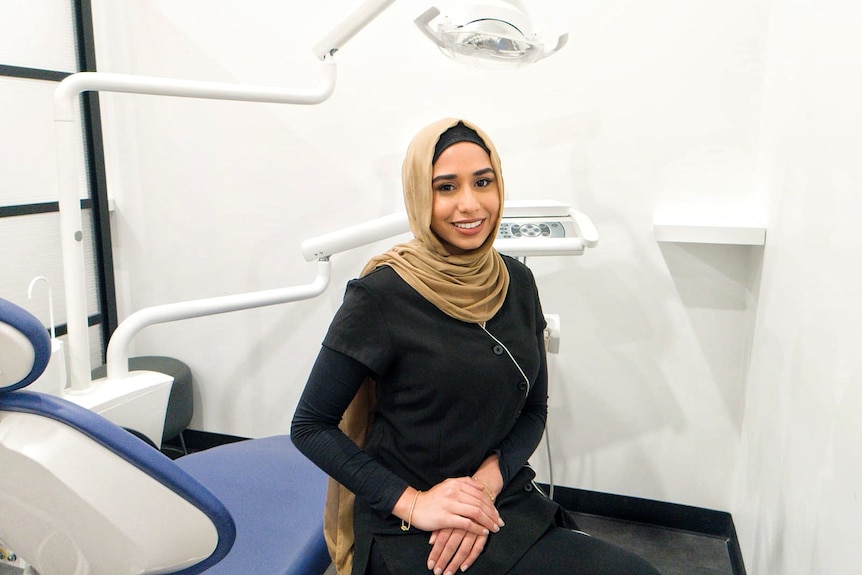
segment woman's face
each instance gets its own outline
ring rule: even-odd
[[[501,208],[496,174],[492,168],[489,155],[483,148],[473,142],[459,142],[448,147],[439,156],[433,167],[432,178],[433,200],[431,229],[454,256],[479,248],[492,233],[496,233],[494,226]]]

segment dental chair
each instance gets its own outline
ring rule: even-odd
[[[10,302],[0,299],[0,541],[41,575],[205,574],[210,575],[321,575],[331,563],[322,532],[326,476],[295,449],[286,435],[235,442],[172,460],[143,441],[91,411],[52,395],[20,390],[38,378],[51,358],[48,333],[35,317]]]

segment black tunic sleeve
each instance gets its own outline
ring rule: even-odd
[[[358,361],[324,346],[319,353],[293,418],[290,437],[297,448],[324,471],[355,494],[366,500],[375,509],[389,515],[400,496],[407,487],[407,483],[388,470],[359,447],[338,428],[342,415],[356,394],[365,377],[371,373],[370,369]]]

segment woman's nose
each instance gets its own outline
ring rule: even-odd
[[[459,199],[459,210],[466,212],[471,212],[477,210],[479,206],[478,196],[475,190],[469,186],[465,186],[462,190]]]

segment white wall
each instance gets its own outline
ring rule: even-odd
[[[770,197],[769,236],[765,253],[760,298],[752,356],[734,515],[750,573],[793,575],[858,573],[857,547],[862,538],[862,506],[859,499],[862,482],[862,387],[862,361],[858,348],[862,340],[862,311],[858,299],[862,289],[861,265],[862,172],[860,168],[862,121],[862,70],[859,63],[862,41],[857,32],[862,15],[858,2],[773,2],[766,82],[762,148],[758,184]]]
[[[861,394],[850,384],[861,369],[849,346],[859,341],[858,273],[848,258],[858,251],[859,173],[859,40],[850,34],[859,10],[837,0],[816,7],[794,0],[529,2],[534,15],[549,36],[568,30],[571,40],[563,52],[530,68],[510,73],[471,70],[444,59],[409,22],[426,7],[417,0],[400,0],[338,54],[338,87],[329,102],[310,108],[103,94],[111,190],[118,206],[113,218],[121,317],[148,305],[306,283],[315,273],[298,251],[302,239],[400,209],[400,159],[413,132],[432,119],[455,114],[471,118],[493,135],[503,157],[510,199],[550,198],[572,203],[593,217],[601,235],[600,247],[580,258],[532,260],[547,311],[563,318],[562,354],[552,358],[551,437],[557,483],[733,511],[750,573],[838,573],[852,558],[849,547],[860,531],[858,442]],[[359,2],[327,0],[313,2],[128,0],[96,3],[101,71],[298,86],[315,84],[317,67],[309,48]],[[306,375],[347,279],[387,243],[334,257],[333,286],[319,300],[149,328],[136,339],[136,353],[165,353],[191,364],[199,392],[194,428],[248,436],[285,432]],[[652,233],[653,214],[668,212],[769,218],[767,249],[725,245],[657,244]],[[535,461],[543,474],[545,458],[540,452]]]
[[[581,258],[533,260],[546,311],[562,317],[562,353],[553,360],[551,435],[557,483],[724,509],[729,507],[738,445],[759,258],[756,248],[657,244],[651,232],[654,211],[684,207],[759,215],[755,176],[768,14],[759,3],[682,0],[650,4],[613,1],[559,5],[531,2],[532,13],[548,37],[567,30],[572,38],[562,53],[517,73],[478,71],[447,60],[411,24],[426,4],[410,0],[397,3],[338,53],[338,86],[330,101],[311,108],[103,94],[110,185],[117,207],[113,219],[121,317],[148,305],[306,283],[316,269],[300,257],[299,244],[305,238],[401,209],[400,164],[407,142],[422,125],[441,116],[462,115],[479,123],[494,137],[504,159],[509,198],[554,198],[577,206],[593,218],[601,234],[601,246]],[[310,3],[125,1],[97,3],[100,71],[299,86],[315,84],[318,68],[309,48],[358,3],[339,0]],[[135,353],[165,353],[191,364],[200,394],[193,427],[247,436],[285,432],[306,376],[345,283],[382,244],[334,258],[333,288],[314,301],[148,328],[137,338]]]

